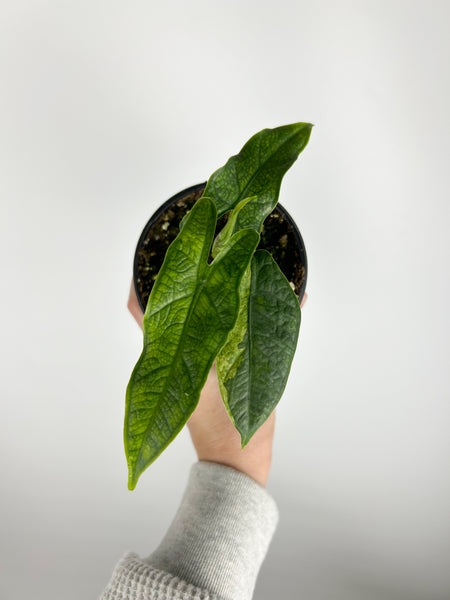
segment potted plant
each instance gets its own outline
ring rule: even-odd
[[[138,298],[144,310],[144,347],[127,386],[124,437],[129,473],[128,489],[134,489],[141,474],[161,453],[181,430],[195,409],[212,364],[216,361],[219,386],[226,409],[240,434],[243,448],[273,411],[284,390],[297,343],[301,317],[299,303],[306,284],[306,256],[303,249],[303,261],[297,281],[288,281],[273,256],[291,256],[288,246],[288,235],[278,231],[277,252],[267,252],[268,221],[288,221],[287,212],[276,206],[282,178],[309,141],[312,125],[308,123],[298,123],[261,131],[250,139],[241,150],[211,176],[206,185],[194,186],[164,205],[143,232],[136,255],[134,277]],[[160,229],[146,249],[141,250],[157,220]],[[147,254],[144,268],[138,271],[143,254]],[[179,229],[178,234],[172,232],[174,221]],[[161,239],[162,250],[157,248]]]

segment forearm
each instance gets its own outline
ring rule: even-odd
[[[257,576],[271,540],[278,520],[278,512],[274,501],[264,488],[242,473],[225,466],[206,462],[199,462],[193,466],[185,493],[179,509],[166,535],[157,550],[143,561],[134,555],[126,556],[117,567],[110,585],[101,600],[145,600],[151,590],[159,593],[154,597],[162,600],[179,598],[213,600],[251,600]],[[177,596],[182,590],[185,596]]]
[[[149,557],[148,562],[159,569],[171,572],[183,579],[208,590],[227,600],[249,600],[252,596],[257,575],[265,556],[278,519],[278,512],[274,501],[266,490],[245,475],[228,467],[212,463],[200,462],[193,466],[187,488],[179,510],[170,528],[158,549]]]

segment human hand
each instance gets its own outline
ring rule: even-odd
[[[275,423],[275,410],[254,435],[244,449],[241,448],[240,436],[229,417],[222,400],[219,388],[215,363],[209,374],[205,385],[201,393],[199,402],[194,412],[187,423],[199,460],[218,463],[231,467],[246,474],[262,486],[266,485],[271,465],[273,440]],[[143,314],[137,299],[133,281],[132,280],[128,304],[128,308],[138,324],[142,329],[143,323]],[[305,293],[301,306],[306,302],[307,297]]]

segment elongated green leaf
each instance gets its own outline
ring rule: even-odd
[[[243,199],[253,196],[258,196],[260,204],[268,210],[267,215],[271,212],[277,203],[282,178],[309,141],[312,125],[308,123],[298,123],[271,129],[265,129],[253,136],[244,146],[238,155],[232,156],[223,167],[214,172],[208,181],[204,195],[212,198],[215,203],[219,217],[234,207]]]
[[[180,431],[197,405],[200,393],[216,355],[224,343],[237,318],[239,305],[239,284],[260,238],[254,230],[243,230],[233,235],[218,257],[208,266],[207,261],[216,225],[216,211],[213,201],[203,196],[194,206],[179,235],[169,248],[151,294],[144,319],[144,349],[132,374],[127,390],[124,438],[129,470],[129,488],[133,490],[140,475],[159,455]]]
[[[252,436],[271,414],[282,395],[286,384],[297,343],[301,317],[298,299],[286,279],[269,253],[264,250],[258,250],[254,255],[251,264],[251,278],[248,299],[244,297],[237,322],[217,358],[217,371],[222,397],[229,413],[241,436],[242,446],[246,445]]]
[[[259,234],[261,231],[264,221],[268,215],[267,208],[259,201],[258,197],[247,198],[238,203],[236,207],[230,212],[227,222],[214,241],[212,252],[213,257],[217,256],[226,245],[233,234],[240,230],[250,228],[254,229]]]
[[[252,198],[246,198],[239,203],[230,213],[227,221],[225,225],[214,240],[213,246],[211,254],[215,258],[220,252],[234,233],[234,229],[238,215],[242,211],[245,206]],[[254,199],[256,200],[256,196]]]

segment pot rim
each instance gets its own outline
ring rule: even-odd
[[[144,313],[146,308],[144,307],[136,284],[138,272],[138,256],[139,250],[152,226],[155,222],[172,204],[186,196],[206,188],[207,181],[184,189],[174,195],[164,202],[153,214],[147,222],[138,240],[134,256],[133,269],[133,282],[139,305]],[[300,289],[300,293],[298,297],[300,304],[305,293],[308,273],[308,264],[306,251],[304,242],[299,230],[294,220],[286,209],[278,202],[274,210],[279,212],[288,222],[292,228],[297,241],[298,246],[303,259],[302,265],[305,271],[305,275]]]

